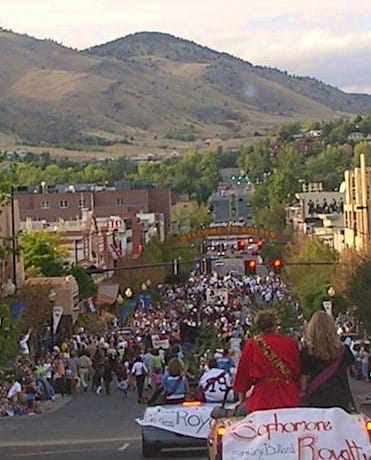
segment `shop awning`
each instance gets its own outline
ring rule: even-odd
[[[119,285],[117,284],[103,284],[98,287],[97,297],[96,302],[99,305],[111,305],[115,303],[119,292]]]

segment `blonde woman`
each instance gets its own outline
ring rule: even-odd
[[[188,390],[188,383],[184,371],[182,362],[177,358],[171,358],[168,364],[167,372],[164,378],[164,399],[167,404],[176,404],[184,401],[186,394]]]
[[[301,371],[301,390],[305,406],[328,408],[326,407],[339,407],[349,412],[355,409],[352,394],[349,386],[348,373],[354,362],[354,357],[347,346],[341,344],[333,318],[323,311],[317,311],[312,317],[306,328],[305,335],[305,340],[306,344],[301,353],[301,362],[302,366]]]

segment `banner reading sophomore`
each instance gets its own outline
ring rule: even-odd
[[[310,408],[297,408],[254,412],[236,424],[231,421],[223,438],[223,460],[239,460],[244,459],[257,460],[371,460],[371,446],[363,417],[359,415],[351,415],[339,408],[324,409]]]

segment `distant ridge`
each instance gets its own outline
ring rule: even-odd
[[[276,69],[258,66],[229,55],[168,34],[156,32],[140,32],[82,51],[73,50],[49,40],[42,40],[0,29],[0,132],[10,133],[22,139],[55,143],[70,142],[88,142],[97,139],[118,139],[136,133],[150,136],[179,137],[191,135],[197,137],[223,135],[239,138],[270,128],[291,119],[326,119],[349,114],[363,114],[371,111],[371,95],[349,94],[309,77],[296,77]]]

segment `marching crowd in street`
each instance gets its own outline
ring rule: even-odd
[[[0,376],[0,416],[9,416],[39,413],[42,409],[42,401],[55,399],[57,395],[73,394],[77,391],[93,391],[98,395],[111,395],[113,385],[125,398],[129,390],[136,390],[138,402],[156,403],[160,397],[171,403],[184,399],[189,390],[189,384],[195,377],[187,368],[185,357],[195,344],[197,333],[200,326],[212,327],[220,345],[220,349],[209,350],[200,360],[198,397],[207,400],[220,400],[227,389],[235,382],[235,389],[242,394],[247,391],[246,369],[241,371],[246,365],[248,347],[243,348],[249,334],[255,312],[285,302],[295,307],[287,287],[277,275],[236,277],[228,275],[222,278],[215,275],[204,275],[192,273],[187,282],[181,285],[159,285],[156,300],[147,305],[140,305],[134,311],[130,327],[120,329],[112,327],[103,335],[95,336],[81,328],[70,338],[63,337],[43,353],[31,353],[28,344],[32,331],[30,330],[20,338],[20,355],[14,360],[8,376]],[[363,377],[369,379],[369,368],[364,364]],[[251,386],[263,377],[251,376]],[[311,368],[311,358],[307,357],[305,362]],[[363,352],[369,359],[369,351],[363,347]],[[361,362],[366,363],[364,355]],[[240,356],[242,361],[238,367]]]

